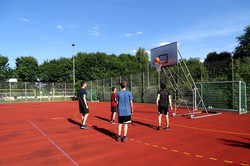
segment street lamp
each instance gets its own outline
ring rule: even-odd
[[[74,53],[74,48],[75,44],[72,44],[73,52],[73,56],[72,54],[73,58],[73,84],[74,96],[74,100],[75,98],[75,66]]]

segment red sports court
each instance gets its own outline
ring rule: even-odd
[[[78,112],[78,101],[70,101],[68,102],[52,102],[30,103],[0,104],[0,121],[0,165],[97,165],[198,165],[241,165],[245,166],[250,164],[250,134],[249,130],[250,126],[250,113],[240,115],[236,112],[223,112],[220,115],[196,119],[191,119],[187,116],[170,117],[170,124],[171,130],[167,131],[163,130],[156,130],[157,124],[157,106],[153,104],[134,104],[134,113],[132,116],[133,124],[129,125],[128,136],[130,140],[126,143],[120,143],[116,142],[117,126],[108,122],[110,118],[110,102],[96,102],[90,103],[90,115],[87,122],[89,126],[89,130],[80,130],[81,115]],[[182,112],[188,112],[183,108]]]

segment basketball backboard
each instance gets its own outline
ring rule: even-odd
[[[151,49],[151,67],[155,68],[155,66],[154,62],[156,57],[159,57],[160,59],[160,61],[164,62],[162,66],[162,67],[166,66],[170,66],[174,65],[178,63],[177,42],[172,42],[172,43],[161,46]]]

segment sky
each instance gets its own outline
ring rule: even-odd
[[[238,43],[236,37],[242,35],[246,26],[250,25],[250,0],[147,0],[39,0],[0,0],[0,54],[9,58],[10,67],[15,68],[15,59],[22,56],[32,56],[37,59],[40,65],[47,60],[72,57],[73,51],[72,44],[75,44],[75,54],[78,52],[104,52],[108,54],[114,54],[118,55],[123,53],[135,55],[136,51],[140,47],[145,48],[150,54],[150,49],[168,43],[177,41],[179,44],[178,48],[184,58],[199,58],[201,61],[205,59],[207,54],[215,51],[219,53],[223,51],[233,52]]]

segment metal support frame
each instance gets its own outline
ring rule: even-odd
[[[178,104],[180,105],[177,105],[176,98],[175,99],[175,111],[172,116],[186,115],[190,115],[190,118],[193,119],[205,117],[209,116],[218,115],[216,114],[209,114],[207,110],[203,100],[199,92],[197,89],[196,85],[188,68],[179,50],[177,50],[180,57],[180,59],[178,63],[178,65],[181,69],[181,71],[184,75],[186,77],[182,78],[181,77],[179,71],[177,74],[170,66],[166,67],[168,72],[163,68],[162,68],[168,80],[176,95],[177,95],[177,90],[182,99],[184,99],[183,95],[179,86],[174,77],[174,75],[177,76],[178,80],[182,82],[181,83],[185,84],[192,93],[193,104],[192,113],[190,110],[186,101],[184,100],[179,103]],[[200,113],[202,112],[196,111],[197,107],[196,103],[198,97],[199,98],[202,105],[202,109],[205,111],[206,115],[202,115],[200,116],[194,114]],[[184,114],[179,114],[177,115],[177,108],[182,104],[180,103],[184,102],[187,109],[188,109],[188,113]],[[160,75],[159,71],[158,74]]]
[[[170,69],[169,68],[168,66],[167,68],[170,75],[170,78],[168,75],[165,69],[163,68],[162,68],[171,86],[175,92],[175,94],[178,92],[176,91],[180,89],[178,85],[173,76],[173,74],[172,74]],[[176,96],[175,97],[175,113],[174,111],[173,116],[177,116],[177,109],[181,104],[183,101],[185,104],[185,105],[187,108],[189,112],[190,113],[191,113],[187,104],[185,100],[184,100],[177,105],[176,98]],[[180,90],[179,93],[180,94],[182,99],[184,98]],[[174,84],[172,82],[173,80]],[[175,85],[176,87],[173,86]]]

